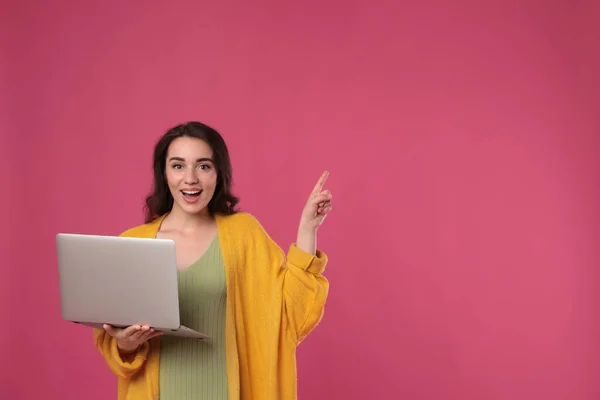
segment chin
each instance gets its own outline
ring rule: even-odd
[[[203,202],[200,202],[192,204],[185,202],[178,201],[177,203],[176,203],[179,209],[187,214],[194,215],[198,214],[202,214],[206,212],[208,212],[208,204]]]
[[[179,206],[182,210],[188,214],[192,214],[193,215],[197,214],[201,214],[205,212],[208,212],[207,205],[207,204],[198,205],[196,204],[191,205],[189,204],[179,204]]]

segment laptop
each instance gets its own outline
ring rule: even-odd
[[[56,240],[60,293],[61,314],[64,320],[96,328],[103,329],[103,324],[108,324],[120,328],[133,325],[146,325],[163,332],[164,335],[186,337],[204,340],[209,339],[207,335],[181,325],[180,318],[175,243],[172,239],[138,238],[81,234],[57,233]]]

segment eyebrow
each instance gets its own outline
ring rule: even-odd
[[[206,162],[206,161],[210,162],[214,164],[214,162],[211,158],[203,157],[204,158],[200,158],[196,159],[196,162]],[[171,161],[176,161],[185,162],[185,159],[181,157],[172,157],[168,160]]]

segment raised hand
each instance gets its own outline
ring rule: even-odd
[[[124,353],[130,353],[136,350],[141,345],[148,340],[154,337],[161,335],[163,332],[154,330],[153,328],[147,326],[133,325],[123,329],[114,327],[110,325],[103,325],[105,331],[111,336],[116,339],[118,348]]]
[[[308,200],[302,212],[299,229],[307,231],[316,230],[321,225],[332,208],[331,203],[332,195],[329,190],[323,190],[324,184],[329,174],[326,170],[319,179],[312,191]]]

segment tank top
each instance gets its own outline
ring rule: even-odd
[[[211,339],[205,340],[160,336],[160,362],[159,379],[160,400],[228,400],[228,394],[225,346],[226,279],[224,265],[218,235],[200,259],[184,270],[178,270],[179,300],[181,324],[208,335]]]

